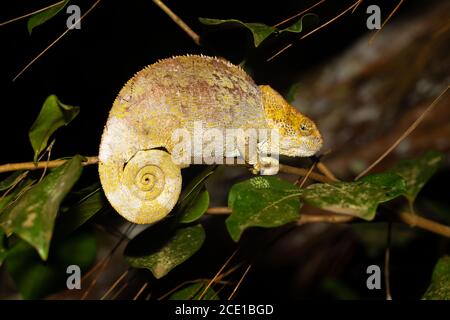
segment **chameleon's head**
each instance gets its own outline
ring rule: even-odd
[[[262,102],[267,123],[271,128],[279,130],[280,138],[280,142],[279,151],[281,155],[304,157],[311,156],[318,152],[322,146],[322,138],[318,129],[313,121],[299,112],[296,108],[291,105],[277,92],[269,86],[261,84],[260,88],[262,97]]]

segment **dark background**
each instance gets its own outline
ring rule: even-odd
[[[1,124],[2,148],[0,163],[32,160],[32,150],[26,134],[35,119],[46,97],[55,93],[63,103],[80,106],[82,111],[69,127],[60,130],[53,151],[55,157],[74,154],[93,155],[97,154],[101,133],[113,100],[124,83],[137,71],[161,58],[190,53],[198,53],[220,55],[236,63],[248,56],[249,32],[243,29],[217,32],[206,36],[207,47],[199,47],[150,0],[126,1],[102,1],[81,23],[81,30],[72,30],[37,61],[14,82],[11,81],[19,71],[61,33],[65,30],[67,14],[63,13],[35,29],[31,37],[28,33],[25,19],[0,28],[1,50]],[[311,37],[298,41],[299,35],[293,35],[265,46],[251,53],[250,65],[255,81],[260,84],[269,84],[283,93],[296,77],[315,65],[333,57],[348,46],[354,39],[367,31],[365,5],[361,5],[357,11]],[[167,5],[198,33],[202,35],[208,30],[198,22],[198,17],[225,19],[234,18],[250,22],[260,22],[273,25],[312,5],[316,1],[167,1]],[[10,1],[0,3],[0,22],[54,3],[52,1],[31,1],[16,0],[12,6]],[[350,5],[353,1],[330,1],[313,11],[325,22]],[[371,1],[370,4],[379,4],[382,8],[383,19],[396,5],[391,1]],[[404,14],[420,5],[421,1],[406,1],[399,13]],[[268,58],[284,46],[293,41],[295,45],[272,61],[266,62]],[[79,4],[83,14],[94,1],[73,1],[72,4]]]

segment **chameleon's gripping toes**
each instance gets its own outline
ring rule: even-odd
[[[101,183],[107,197],[114,208],[129,221],[141,224],[152,223],[165,217],[175,206],[181,190],[181,168],[188,165],[177,165],[172,160],[171,154],[174,149],[172,134],[176,129],[184,128],[192,133],[195,122],[201,122],[204,128],[229,129],[278,129],[280,135],[279,154],[290,156],[311,156],[319,150],[322,144],[321,136],[313,121],[301,114],[284,100],[282,96],[268,86],[257,86],[251,78],[240,68],[222,59],[200,56],[180,56],[162,60],[138,72],[121,90],[112,107],[102,137],[99,154],[99,171]],[[266,173],[274,174],[277,170],[270,170],[270,166],[277,162],[275,158],[257,157],[258,161],[251,163],[257,171],[269,167]],[[258,154],[267,147],[267,141],[258,141]],[[236,150],[235,155],[243,154],[241,150]]]

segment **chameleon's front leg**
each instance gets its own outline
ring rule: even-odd
[[[266,156],[267,145],[268,141],[262,141],[257,144],[256,149],[250,147],[247,140],[243,148],[239,148],[239,153],[242,158],[244,158],[245,162],[253,166],[251,170],[252,174],[269,175],[276,175],[279,170],[279,162],[278,158]]]
[[[279,159],[272,156],[267,156],[268,144],[268,140],[264,140],[259,142],[257,146],[257,162],[253,166],[253,170],[252,170],[255,174],[258,173],[262,175],[276,175],[279,170]]]

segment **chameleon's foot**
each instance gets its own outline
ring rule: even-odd
[[[275,175],[278,173],[279,169],[279,162],[277,159],[269,157],[262,157],[258,160],[260,161],[254,165],[252,169],[252,173],[254,174],[267,175]]]

